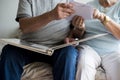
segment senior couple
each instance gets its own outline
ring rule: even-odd
[[[74,16],[70,23],[66,18],[70,16],[75,13],[74,9],[73,8],[74,4],[70,3],[65,3],[68,1],[66,0],[19,0],[19,4],[17,16],[16,21],[18,21],[19,22],[21,31],[22,31],[21,42],[24,42],[40,44],[49,46],[53,46],[61,44],[65,42],[66,43],[72,42],[76,38],[80,38],[84,33],[83,37],[87,37],[98,34],[104,33],[108,33],[108,35],[98,38],[90,40],[80,43],[78,47],[73,46],[69,46],[55,51],[52,56],[49,56],[30,51],[16,47],[11,45],[7,45],[3,48],[1,56],[0,65],[0,80],[19,80],[21,79],[21,75],[23,71],[23,66],[33,62],[45,62],[50,64],[53,68],[53,74],[54,80],[95,80],[96,68],[100,66],[102,66],[106,73],[107,80],[120,80],[119,74],[118,74],[120,70],[120,53],[119,49],[120,41],[120,1],[118,0],[94,0],[88,3],[90,5],[94,8],[93,19],[91,20],[85,20],[80,16]]]

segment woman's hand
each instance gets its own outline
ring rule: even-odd
[[[51,11],[50,12],[50,16],[54,18],[56,20],[62,19],[67,17],[73,14],[74,12],[73,8],[73,4],[71,3],[60,3]]]
[[[104,21],[105,14],[100,12],[98,9],[94,9],[93,16],[93,18],[98,19],[102,22]]]

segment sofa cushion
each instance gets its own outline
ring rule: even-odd
[[[20,79],[25,80],[53,80],[52,71],[52,69],[50,65],[46,63],[38,62],[33,63],[29,64],[24,67],[24,71],[22,75],[22,78]]]
[[[22,78],[20,79],[25,80],[53,80],[52,71],[52,69],[50,65],[46,63],[38,62],[33,63],[29,64],[24,67],[24,73],[23,71]],[[95,78],[97,78],[94,80],[106,80],[105,73],[103,69],[102,68],[98,68],[97,71]]]

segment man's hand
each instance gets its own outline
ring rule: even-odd
[[[85,28],[84,19],[80,16],[76,16],[78,15],[74,16],[72,20],[72,25],[75,26],[73,27],[78,29],[81,30],[85,30]]]
[[[59,3],[51,12],[50,10],[50,15],[56,20],[62,19],[67,17],[73,14],[74,12],[73,8],[73,4],[71,3]]]
[[[76,41],[76,39],[81,39],[85,31],[85,27],[84,20],[81,16],[75,16],[72,21],[72,25],[74,26],[74,29],[71,30],[68,36],[69,37],[66,37],[64,41],[66,42],[64,43],[68,43]],[[74,44],[75,47],[77,44]]]
[[[68,44],[68,43],[76,41],[75,40],[75,39],[70,37],[66,37],[64,41],[64,42]]]
[[[81,39],[83,37],[85,30],[85,26],[84,19],[80,16],[76,16],[78,15],[74,16],[73,21],[72,19],[72,24],[74,27],[70,34],[72,36],[70,37],[77,38]]]
[[[70,37],[66,37],[64,41],[67,45],[68,44],[72,42],[76,41],[76,39]],[[80,43],[75,43],[77,44],[73,44],[73,46],[76,46]]]

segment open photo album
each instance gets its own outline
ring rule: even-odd
[[[27,45],[22,44],[20,41],[20,39],[11,38],[9,39],[0,39],[0,43],[5,44],[5,45],[8,44],[18,47],[26,49],[32,51],[43,54],[51,56],[54,52],[55,50],[71,45],[78,44],[85,41],[100,37],[107,35],[107,33],[102,33],[104,34],[100,34],[92,36],[78,40],[70,43],[65,44],[67,43],[59,45],[53,47],[49,47],[38,44],[33,44],[29,46]]]

